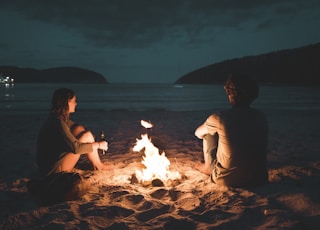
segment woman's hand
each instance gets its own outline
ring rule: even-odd
[[[108,149],[108,142],[104,141],[100,141],[96,143],[98,143],[98,149],[103,149],[101,150],[107,151]]]

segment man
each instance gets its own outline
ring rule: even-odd
[[[236,187],[253,186],[265,184],[268,179],[266,165],[266,160],[268,140],[268,123],[266,118],[262,112],[249,106],[258,97],[259,91],[258,85],[256,81],[246,76],[230,76],[227,80],[224,86],[227,95],[232,108],[220,111],[209,116],[205,122],[196,129],[195,134],[198,138],[203,139],[204,163],[197,167],[200,171],[211,176],[212,181],[218,185]]]

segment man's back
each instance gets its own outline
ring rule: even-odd
[[[222,111],[212,116],[208,119],[207,124],[212,127],[217,127],[210,131],[211,135],[215,131],[217,132],[219,137],[216,157],[217,159],[217,163],[213,171],[213,179],[217,184],[235,186],[243,186],[264,183],[266,179],[266,159],[268,140],[268,124],[264,114],[255,109],[247,108],[234,108]]]
[[[206,121],[196,129],[195,134],[198,138],[203,139],[204,165],[197,168],[205,174],[211,173],[212,180],[219,185],[224,185],[236,187],[259,185],[266,183],[268,178],[266,166],[266,160],[268,140],[268,123],[266,118],[263,113],[250,107],[251,103],[259,96],[259,88],[257,82],[253,79],[247,76],[236,76],[230,75],[224,85],[225,91],[232,108],[218,112],[208,117]]]

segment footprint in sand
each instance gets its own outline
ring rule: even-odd
[[[120,200],[121,198],[122,197],[128,194],[129,194],[129,192],[125,190],[121,190],[123,191],[116,191],[111,193],[110,195],[110,199],[116,201]]]
[[[172,201],[177,201],[181,195],[183,193],[180,191],[178,191],[174,189],[171,189],[168,191]]]
[[[90,208],[85,210],[80,214],[84,217],[89,217],[91,216],[108,218],[109,219],[118,218],[122,218],[127,217],[133,214],[134,214],[135,211],[131,209],[126,208],[114,205],[112,206],[105,206]]]
[[[148,221],[152,219],[168,213],[171,207],[169,206],[171,205],[161,205],[160,207],[147,210],[137,214],[136,217],[138,220],[143,221]]]
[[[168,190],[164,189],[159,189],[150,194],[150,196],[156,199],[160,199],[168,193]]]
[[[170,200],[174,201],[178,200],[181,195],[181,191],[178,191],[174,189],[167,190],[165,189],[159,189],[150,194],[150,196],[156,199],[162,199],[166,196],[168,195]]]
[[[237,214],[227,212],[220,210],[209,210],[199,214],[191,214],[189,215],[191,219],[195,220],[195,222],[199,222],[211,224],[218,222],[216,221],[227,220],[235,216]]]
[[[194,196],[191,194],[186,194],[185,196],[180,198],[180,199],[175,202],[176,206],[177,206],[185,210],[192,210],[199,206],[201,203],[200,199],[196,196]]]
[[[192,221],[185,219],[178,219],[172,218],[174,219],[169,219],[164,225],[164,229],[180,229],[187,230],[192,229],[197,229],[196,223]]]
[[[126,203],[129,203],[131,205],[136,205],[140,203],[144,198],[144,196],[142,195],[128,195],[123,198],[128,202]]]
[[[141,211],[151,209],[153,206],[153,202],[144,200],[143,201],[140,205],[136,206],[138,205],[135,206],[137,211]]]

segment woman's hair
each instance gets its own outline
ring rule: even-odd
[[[52,105],[51,109],[51,113],[53,114],[60,119],[67,121],[69,118],[69,107],[68,103],[70,99],[71,99],[75,96],[75,92],[73,90],[66,88],[62,88],[55,90],[53,95],[52,98],[51,105]]]
[[[229,76],[224,86],[224,88],[227,94],[228,95],[232,96],[232,104],[237,105],[242,105],[247,106],[249,105],[258,97],[259,93],[259,88],[257,82],[253,79],[247,76],[240,75],[238,76],[230,75],[232,76]]]

